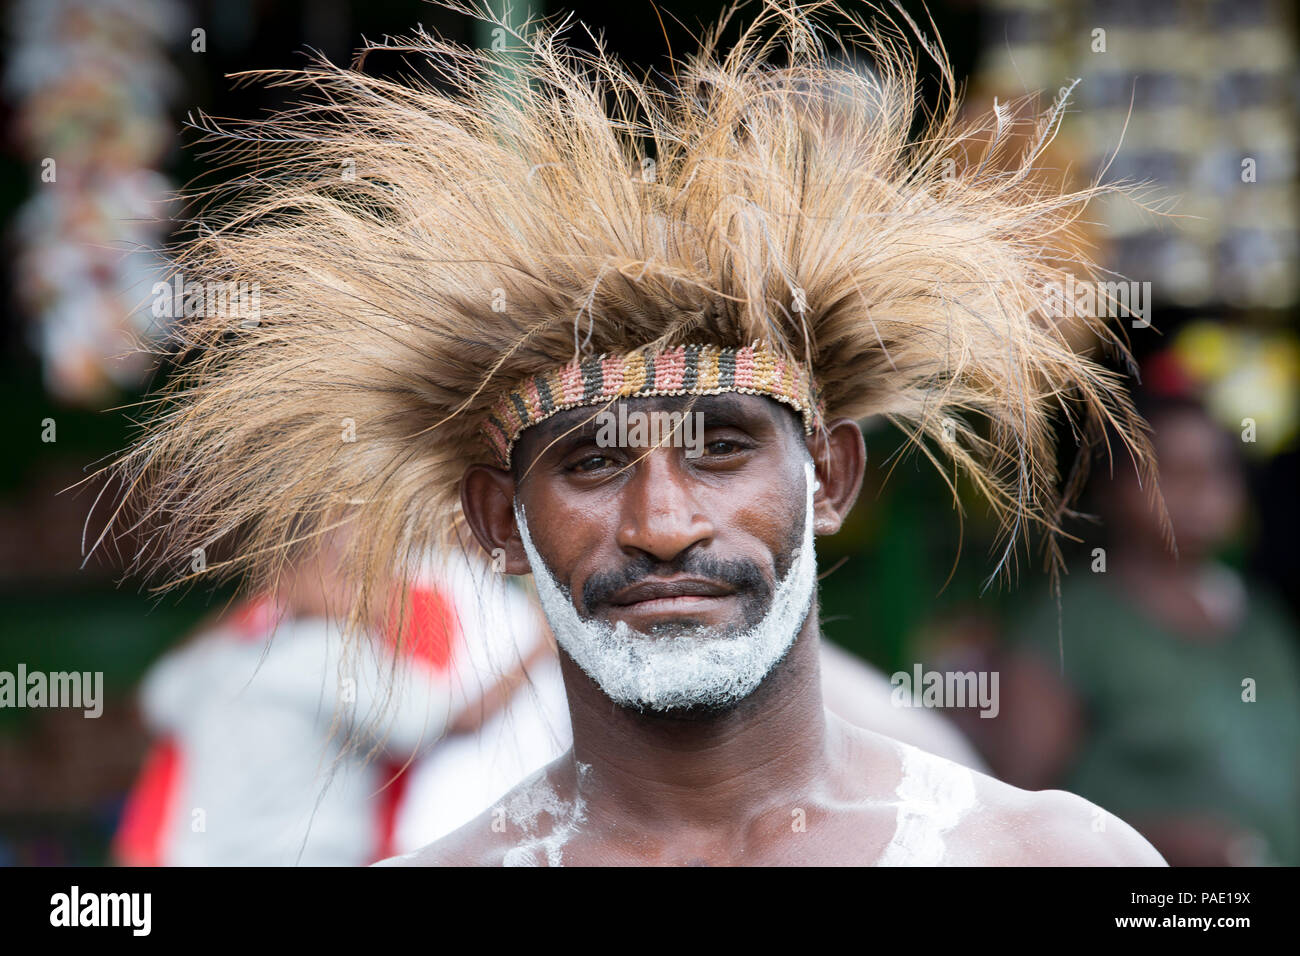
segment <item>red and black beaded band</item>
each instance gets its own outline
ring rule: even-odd
[[[563,410],[624,398],[676,395],[706,395],[733,392],[764,395],[789,405],[802,414],[806,433],[812,433],[823,413],[805,369],[773,352],[763,343],[740,347],[721,347],[709,345],[685,345],[659,350],[638,350],[626,355],[594,357],[531,376],[502,396],[493,406],[481,431],[501,467],[509,467],[513,445],[522,431]]]

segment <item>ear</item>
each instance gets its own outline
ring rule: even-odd
[[[463,476],[460,487],[461,504],[467,523],[482,548],[491,556],[502,550],[505,558],[504,571],[513,575],[529,574],[531,570],[518,530],[513,508],[515,493],[515,481],[509,472],[493,467],[479,464],[470,466]]]
[[[825,430],[817,432],[807,438],[806,443],[814,463],[816,480],[821,484],[814,494],[814,532],[819,535],[830,535],[838,531],[860,493],[865,473],[866,451],[862,432],[856,422],[848,418],[840,418],[828,424]]]

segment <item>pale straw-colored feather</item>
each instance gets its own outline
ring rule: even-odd
[[[957,115],[957,85],[941,47],[901,13],[868,21],[829,2],[795,5],[768,0],[729,49],[714,29],[661,86],[639,78],[602,49],[588,54],[564,46],[561,26],[505,27],[523,56],[465,48],[426,33],[368,48],[427,57],[431,79],[398,82],[321,62],[301,70],[258,73],[253,78],[302,91],[300,105],[259,121],[197,121],[220,164],[241,169],[239,178],[197,194],[196,226],[178,265],[187,280],[258,283],[262,310],[256,327],[221,315],[186,320],[177,332],[188,359],[157,400],[139,440],[113,467],[127,489],[107,533],[148,526],[133,564],[183,582],[196,547],[225,557],[208,563],[206,576],[244,575],[252,587],[272,587],[285,562],[311,550],[324,530],[346,524],[354,538],[346,563],[351,623],[373,620],[426,549],[466,539],[459,523],[459,481],[468,464],[491,460],[476,431],[492,401],[523,377],[585,355],[622,352],[653,342],[739,344],[761,339],[811,368],[831,417],[887,416],[934,462],[954,488],[963,475],[997,513],[1005,533],[996,565],[1009,568],[1018,543],[1036,528],[1052,543],[1065,507],[1053,443],[1053,416],[1068,415],[1082,438],[1095,438],[1107,422],[1149,471],[1147,436],[1116,376],[1071,346],[1059,321],[1044,313],[1044,285],[1093,271],[1077,254],[1076,228],[1086,202],[1111,186],[1066,193],[1038,174],[1037,165],[1059,122],[1064,100],[1032,131],[1023,153],[1008,156],[1005,112],[965,126]],[[918,128],[916,43],[938,67],[942,97]],[[1095,321],[1095,341],[1123,351],[1108,323]]]

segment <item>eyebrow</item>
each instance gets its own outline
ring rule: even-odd
[[[772,408],[766,415],[758,410],[767,406],[745,401],[741,395],[726,393],[717,395],[681,396],[686,399],[695,398],[695,403],[667,401],[664,396],[647,396],[641,400],[649,402],[648,410],[683,413],[696,412],[705,414],[705,427],[752,427],[762,424],[775,426]],[[592,438],[599,427],[595,418],[603,405],[592,405],[559,413],[533,427],[535,431],[531,441],[538,443],[537,457],[549,453],[563,454],[576,445]],[[611,412],[617,407],[618,402],[610,402],[608,408]],[[776,401],[765,396],[756,396],[770,402]],[[587,416],[583,417],[569,413],[584,412]],[[636,396],[627,400],[637,401]]]
[[[595,417],[601,409],[601,405],[591,405],[578,410],[588,413],[586,418],[580,418],[576,415],[568,416],[561,413],[535,426],[535,432],[532,438],[538,447],[535,458],[551,452],[563,453],[580,442],[593,439],[599,427]]]
[[[742,427],[755,424],[775,424],[770,409],[766,415],[758,411],[759,408],[767,409],[767,405],[747,402],[734,393],[715,396],[700,396],[700,398],[709,400],[705,408],[696,407],[690,410],[704,412],[706,419],[706,424],[711,427],[728,426],[728,425]],[[760,396],[768,402],[776,401],[765,396]],[[684,413],[689,409],[683,408]]]

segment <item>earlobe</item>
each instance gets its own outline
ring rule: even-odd
[[[819,536],[831,535],[836,533],[842,525],[842,516],[836,512],[833,505],[821,491],[821,482],[817,481],[814,485],[815,492],[813,501],[814,507],[814,533]]]
[[[808,439],[808,448],[816,467],[814,530],[819,535],[833,534],[838,531],[860,492],[865,472],[865,443],[860,429],[853,419],[841,418],[829,423],[824,431],[818,432]]]
[[[531,573],[531,567],[524,548],[518,524],[520,513],[515,512],[513,498],[511,504],[511,533],[505,544],[506,573],[514,575],[526,575]]]
[[[840,521],[834,510],[824,490],[825,486],[822,480],[818,475],[818,471],[826,467],[825,460],[814,457],[812,479],[813,530],[816,535],[821,536],[833,534],[839,529]]]

